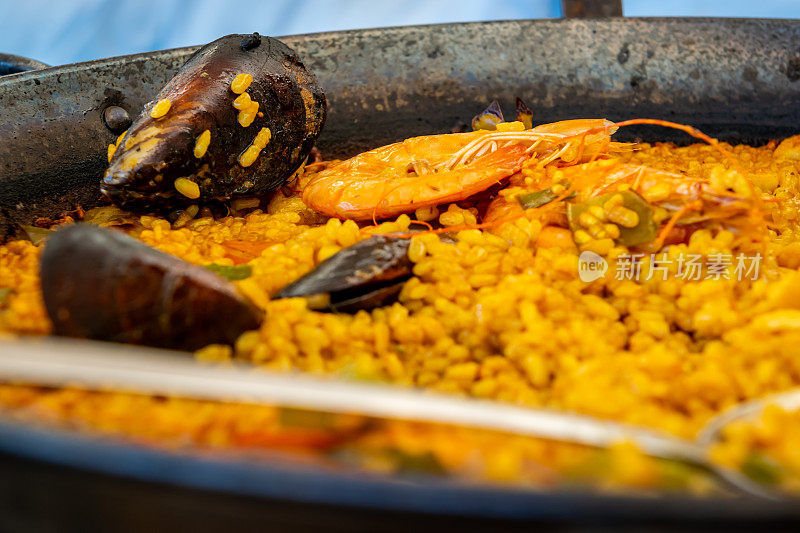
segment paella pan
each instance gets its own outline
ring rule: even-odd
[[[9,243],[2,248],[7,283],[2,328],[15,335],[56,333],[190,350],[206,362],[244,361],[269,368],[412,386],[526,406],[555,408],[648,427],[689,440],[713,416],[740,402],[794,387],[792,287],[797,261],[793,235],[797,146],[791,22],[625,21],[483,24],[357,32],[286,39],[298,55],[263,36],[238,36],[204,47],[167,83],[192,49],[19,75],[3,81],[10,105],[4,105],[3,204]],[[624,441],[606,450],[402,422],[371,424],[346,416],[307,417],[290,410],[18,385],[3,387],[3,402],[12,417],[140,442],[146,454],[175,450],[314,448],[361,470],[450,479],[507,490],[594,486],[651,493],[675,489],[713,499],[720,495],[708,477],[684,466],[652,460]],[[759,422],[735,426],[715,459],[791,489],[791,464],[776,433],[793,413],[770,408]],[[263,73],[225,54],[253,52],[264,46],[293,81],[276,90],[275,70]],[[167,276],[194,290],[151,316]],[[382,71],[364,66],[370,52],[349,53],[383,40],[393,43]],[[656,37],[663,29],[690,28],[694,37],[670,46]],[[568,55],[533,45],[557,35],[573,44]],[[111,106],[127,111],[132,124],[114,123]],[[696,280],[678,269],[699,256]],[[91,81],[95,90],[70,94],[68,86]],[[604,277],[583,278],[594,264],[606,265]],[[68,106],[77,104],[87,112],[72,120]],[[755,43],[745,58],[733,43]],[[57,122],[60,130],[36,128],[35,122]],[[141,296],[139,316],[125,307]],[[53,98],[20,98],[48,90]],[[703,59],[714,48],[714,63]]]

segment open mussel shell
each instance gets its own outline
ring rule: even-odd
[[[516,97],[515,103],[516,115],[516,120],[523,123],[525,129],[531,129],[532,127],[533,114],[532,112],[521,98]]]
[[[503,114],[499,103],[497,100],[493,100],[486,109],[477,115],[472,119],[471,124],[473,130],[495,130],[498,123],[504,122]]]
[[[375,236],[344,249],[322,262],[312,271],[284,288],[272,297],[276,298],[307,297],[311,308],[319,310],[352,313],[362,309],[366,310],[391,304],[395,301],[405,281],[411,277],[413,264],[407,256],[410,239],[386,236]]]
[[[210,271],[154,249],[120,232],[83,224],[75,224],[55,231],[47,240],[40,262],[41,283],[44,303],[57,335],[186,350],[194,350],[213,343],[232,344],[243,331],[259,328],[262,313],[237,292],[231,283]]]
[[[327,106],[324,92],[313,74],[294,51],[279,40],[254,34],[225,36],[200,48],[145,108],[124,135],[109,149],[110,163],[101,184],[101,192],[118,205],[128,210],[166,212],[192,204],[243,196],[260,195],[280,187],[307,158],[325,122]],[[237,85],[233,83],[237,76],[251,76],[251,82]]]

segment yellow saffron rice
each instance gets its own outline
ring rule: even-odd
[[[211,345],[196,352],[196,358],[206,361],[242,360],[271,369],[337,375],[345,379],[372,380],[530,406],[543,406],[652,427],[689,440],[713,416],[736,403],[800,385],[800,146],[793,139],[760,147],[726,146],[760,190],[774,200],[764,204],[770,233],[764,246],[745,249],[762,254],[757,279],[735,280],[733,263],[725,268],[728,276],[695,280],[678,278],[675,264],[680,255],[698,255],[705,261],[714,254],[736,256],[742,249],[741,236],[711,227],[694,232],[687,243],[669,246],[664,257],[674,261],[664,280],[660,272],[646,279],[653,266],[645,256],[640,279],[616,279],[614,260],[627,251],[619,246],[602,251],[610,262],[608,275],[590,283],[580,280],[577,248],[538,246],[542,223],[535,212],[494,228],[459,230],[451,242],[431,233],[412,237],[409,252],[415,275],[405,284],[397,304],[353,315],[313,312],[302,299],[270,300],[271,295],[340,250],[374,234],[409,231],[411,219],[405,215],[373,227],[322,217],[304,206],[298,194],[278,193],[263,210],[216,220],[202,215],[178,226],[152,216],[132,217],[125,230],[149,245],[198,265],[249,263],[253,275],[233,283],[267,314],[260,330],[243,333],[234,346]],[[480,478],[547,485],[580,473],[602,471],[601,483],[659,487],[675,477],[673,472],[623,443],[604,454],[604,467],[599,470],[596,450],[490,433],[395,422],[356,438],[353,445],[365,452],[367,467],[392,469],[379,450],[396,449],[416,457],[429,456],[448,472]],[[2,385],[0,403],[11,413],[170,446],[259,447],[258,433],[276,422],[275,408],[132,395]],[[40,247],[19,240],[0,247],[0,291],[0,333],[15,335],[47,334],[50,329],[37,283]],[[631,152],[611,156],[629,162],[702,177],[735,190],[740,177],[719,152],[707,145],[640,144]],[[478,210],[468,203],[424,209],[417,217],[450,226],[475,225]],[[739,443],[736,451],[718,451],[721,460],[741,463],[747,443]],[[682,476],[681,486],[703,491],[709,484],[693,475]],[[773,435],[764,446],[776,447],[781,435]],[[630,212],[616,213],[629,224]]]

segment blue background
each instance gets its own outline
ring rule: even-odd
[[[220,0],[0,0],[0,51],[30,57],[54,65],[159,49],[202,44],[229,33],[245,33],[255,31],[272,36],[335,30],[372,27],[463,21],[556,17],[561,15],[560,0],[412,0],[391,2],[382,0],[244,0],[227,2]],[[787,18],[800,18],[800,1],[796,0],[680,0],[674,1],[624,0],[625,16],[709,16]]]

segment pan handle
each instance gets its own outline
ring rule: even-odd
[[[590,18],[613,17],[623,17],[622,0],[562,0],[562,16],[566,18]]]
[[[0,53],[0,76],[33,70],[48,68],[49,65],[32,59],[20,56]]]

